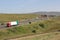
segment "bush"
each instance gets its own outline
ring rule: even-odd
[[[33,33],[36,33],[36,30],[32,30]]]
[[[60,33],[60,30],[58,30],[59,31]]]
[[[31,22],[28,23],[31,24]]]
[[[44,24],[39,24],[40,27],[44,28]]]

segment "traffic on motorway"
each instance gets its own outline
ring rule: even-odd
[[[42,20],[48,20],[50,18],[45,15],[42,17],[38,17],[31,19],[24,20],[22,21],[23,20],[18,21],[17,19],[17,21],[13,21],[5,23],[3,23],[1,24],[0,22],[0,29],[3,28],[9,27],[16,26],[26,25],[30,23],[35,22]]]

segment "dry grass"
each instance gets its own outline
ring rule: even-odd
[[[55,18],[55,19],[48,20],[35,22],[31,24],[25,25],[24,25],[17,27],[5,29],[0,30],[0,40],[3,39],[1,40],[8,38],[17,37],[17,35],[21,36],[25,34],[28,35],[32,34],[33,33],[32,30],[36,30],[36,33],[41,33],[42,32],[43,33],[48,32],[55,31],[60,29],[60,19],[59,18]],[[4,14],[5,15],[1,14],[0,17],[1,21],[0,19],[1,22],[14,20],[21,20],[26,19],[25,17],[27,17],[28,20],[29,19],[37,17],[36,16],[36,15],[33,16],[32,14],[22,15],[20,15],[16,14],[18,15],[14,14],[15,15],[11,14],[6,14],[8,15]],[[44,28],[43,29],[40,25],[39,27],[39,24],[42,24],[40,23],[44,24]],[[13,16],[14,16],[14,17],[13,18]],[[35,34],[35,33],[34,32],[34,34]],[[38,39],[39,39],[39,38],[38,37]],[[32,38],[32,40],[33,40],[33,39]]]
[[[0,14],[0,22],[4,22],[9,21],[19,20],[20,22],[20,20],[31,19],[36,17],[40,15],[32,14]]]
[[[52,32],[50,33],[40,34],[29,36],[19,38],[11,39],[9,40],[60,40],[60,32]]]

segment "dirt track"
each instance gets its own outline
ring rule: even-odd
[[[19,38],[11,39],[8,40],[23,40],[30,39],[28,40],[35,38],[33,37],[37,37],[47,35],[52,33],[46,33],[44,34],[40,34],[29,36]],[[60,32],[53,32],[53,34],[54,36],[50,35],[53,37],[48,39],[50,40],[60,40]],[[41,39],[44,38],[43,36]],[[58,34],[57,35],[57,33],[58,33]],[[54,35],[54,34],[55,34],[56,35]],[[46,38],[45,37],[45,39],[46,39]],[[40,40],[40,39],[39,38],[39,40]]]

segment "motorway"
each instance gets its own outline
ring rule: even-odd
[[[22,24],[25,25],[30,23],[28,22],[36,22],[42,20],[47,20],[49,18],[42,18],[44,19],[40,18],[37,19],[35,18],[29,20],[28,18],[28,20],[20,21],[21,26]]]
[[[16,26],[26,25],[30,23],[28,22],[35,22],[43,20],[48,20],[48,18],[33,18],[33,19],[21,20],[19,21],[19,25]],[[6,23],[3,25],[0,24],[0,29],[7,28],[6,25]]]

